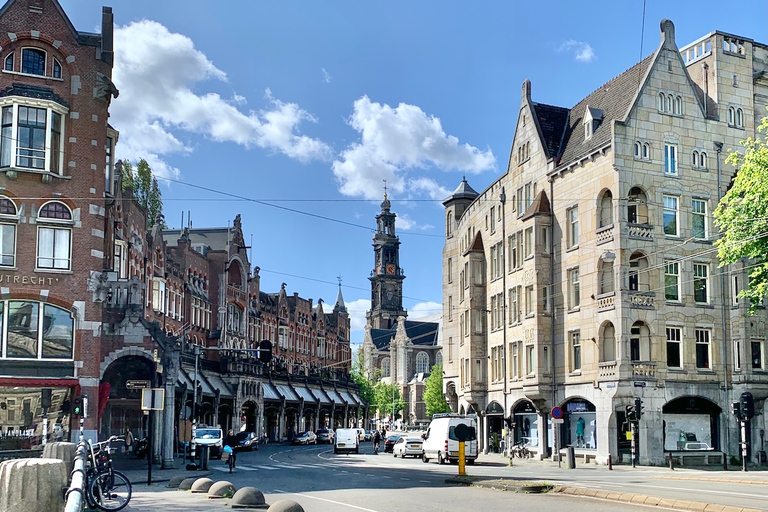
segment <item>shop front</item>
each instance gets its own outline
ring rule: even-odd
[[[29,385],[23,385],[25,379],[19,379],[14,386],[0,385],[0,452],[5,451],[40,449],[45,441],[69,441],[78,433],[76,421],[72,421],[71,412],[74,399],[76,382],[60,381],[53,380],[46,382],[25,381]]]
[[[722,409],[710,400],[700,397],[686,396],[672,400],[663,406],[662,410],[663,426],[663,444],[665,452],[678,451],[701,451],[720,450],[719,425],[719,419]]]
[[[582,398],[572,398],[565,402],[562,407],[564,414],[564,422],[560,433],[561,447],[571,446],[580,451],[597,452],[597,433],[596,408],[592,402]]]
[[[493,401],[486,407],[485,412],[488,438],[487,443],[488,452],[499,453],[504,450],[504,439],[503,435],[504,421],[504,409],[498,402]]]
[[[529,400],[523,400],[514,406],[512,414],[513,418],[512,422],[514,435],[513,443],[523,445],[529,448],[534,448],[539,446],[539,416],[533,403]]]

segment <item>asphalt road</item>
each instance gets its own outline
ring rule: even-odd
[[[458,473],[456,466],[423,463],[419,460],[395,458],[390,454],[373,455],[371,443],[364,443],[360,455],[333,454],[331,446],[267,446],[256,452],[239,453],[236,470],[230,474],[226,465],[216,460],[210,462],[214,480],[228,480],[237,487],[254,486],[266,495],[268,504],[283,498],[298,501],[307,512],[333,511],[346,512],[358,511],[369,512],[464,512],[480,510],[487,512],[515,509],[520,511],[563,510],[570,512],[601,512],[618,510],[615,502],[559,495],[527,495],[489,489],[458,487],[445,484],[445,479]],[[128,510],[152,510],[151,498],[157,500],[164,510],[194,511],[196,502],[201,502],[201,510],[218,510],[219,503],[175,491],[142,493],[140,487]],[[467,466],[470,475],[509,476],[510,469],[500,464]],[[632,512],[646,508],[622,504],[620,509]]]

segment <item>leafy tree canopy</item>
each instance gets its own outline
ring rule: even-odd
[[[359,393],[362,400],[373,407],[376,399],[373,384],[365,374],[364,356],[362,349],[358,349],[354,358],[350,375],[353,380],[359,387]]]
[[[748,286],[744,286],[738,296],[751,301],[750,312],[754,311],[768,293],[768,149],[765,141],[759,137],[754,139],[749,138],[741,142],[744,152],[732,152],[725,161],[739,168],[730,188],[724,196],[714,212],[715,223],[722,235],[716,243],[721,266],[733,263],[742,258],[751,259]],[[768,128],[768,118],[764,117],[758,128],[758,133],[765,133]]]
[[[379,417],[391,416],[394,408],[394,419],[401,419],[401,412],[405,409],[405,404],[397,384],[391,384],[379,381],[373,386],[375,399],[371,407],[378,412]]]
[[[443,389],[443,382],[442,363],[431,367],[431,372],[425,383],[424,399],[426,407],[427,418],[431,418],[434,414],[450,412],[450,408],[444,396]]]
[[[157,181],[153,175],[151,167],[146,160],[142,158],[137,162],[135,171],[132,163],[127,160],[123,161],[122,178],[122,186],[123,190],[132,189],[134,197],[147,212],[148,218],[148,225],[150,228],[159,220],[161,228],[168,228],[162,215],[162,195],[159,189]]]

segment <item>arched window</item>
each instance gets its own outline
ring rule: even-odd
[[[650,331],[647,325],[642,321],[638,321],[632,325],[630,333],[630,360],[633,362],[652,361],[651,342]]]
[[[737,108],[736,111],[736,118],[735,123],[736,127],[743,128],[744,124],[743,123],[743,111],[741,108]]]
[[[426,352],[419,352],[416,357],[415,364],[415,369],[416,373],[425,373],[429,371],[429,360],[428,356]]]
[[[634,187],[629,191],[627,205],[627,221],[630,223],[648,223],[647,204],[647,199],[643,190],[639,187]]]
[[[613,261],[609,261],[601,260],[599,266],[599,285],[598,294],[604,294],[614,292]]]
[[[673,97],[670,93],[666,98],[665,107],[665,111],[668,112],[672,112]]]
[[[733,126],[735,125],[735,108],[733,107],[729,107],[728,110],[727,119],[728,125]]]
[[[696,168],[697,167],[699,167],[699,152],[696,150],[695,149],[692,153],[692,166]]]
[[[628,287],[630,291],[649,291],[650,287],[650,282],[648,274],[648,259],[641,252],[635,252],[630,256],[629,265],[629,280]]]
[[[17,209],[15,203],[6,197],[0,197],[0,266],[6,266],[11,267],[15,266],[16,227],[18,219]]]
[[[600,355],[600,362],[611,362],[616,360],[616,347],[615,328],[612,323],[608,322],[603,327],[601,332],[599,345]]]
[[[72,214],[69,208],[63,203],[56,201],[47,202],[38,212],[38,221],[37,267],[43,269],[69,270],[71,259],[71,228],[67,226],[62,226],[61,223],[70,224],[72,220]]]
[[[662,92],[660,92],[658,98],[658,109],[663,112],[665,109],[665,94]]]
[[[380,362],[381,376],[384,377],[390,377],[391,375],[391,359],[388,357],[385,358]]]
[[[637,140],[634,144],[634,157],[638,159],[641,158],[642,152],[642,144],[638,141]]]
[[[46,52],[36,48],[24,48],[22,51],[22,68],[20,72],[30,74],[44,76],[45,72]]]
[[[604,227],[613,224],[613,215],[612,194],[610,190],[606,190],[603,194],[599,201],[598,220],[598,227]]]
[[[642,148],[642,157],[643,159],[650,160],[651,156],[650,155],[650,144],[648,143],[643,143]]]
[[[435,362],[436,365],[438,365],[442,364],[443,360],[442,352],[440,351],[441,352],[437,352]]]
[[[448,237],[452,237],[453,232],[453,228],[454,216],[452,211],[447,212],[446,221],[446,236]]]
[[[4,70],[9,71],[13,71],[14,61],[14,53],[12,52],[6,56],[4,63]]]
[[[703,169],[706,169],[708,164],[707,160],[707,156],[706,152],[702,151],[701,150],[699,157],[699,167]]]
[[[677,96],[675,97],[674,106],[674,114],[678,115],[682,115],[683,102],[681,96]]]

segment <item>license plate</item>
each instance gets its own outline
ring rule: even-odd
[[[339,447],[343,447],[346,445],[343,443],[339,443],[338,445]]]
[[[421,446],[417,444],[413,444],[408,446],[411,448],[418,448]]]

